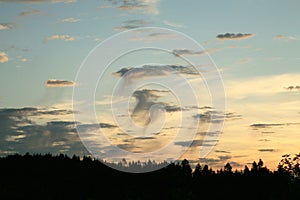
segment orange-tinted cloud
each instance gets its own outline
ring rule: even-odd
[[[47,80],[46,82],[46,86],[49,87],[71,87],[75,85],[75,82],[72,81],[62,80],[50,79],[52,80]]]
[[[48,40],[57,40],[70,41],[74,41],[75,39],[75,38],[69,35],[53,35],[49,37]]]
[[[0,63],[4,63],[8,61],[9,59],[8,55],[4,52],[0,52]]]

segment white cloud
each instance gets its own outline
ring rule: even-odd
[[[62,20],[62,22],[66,22],[71,23],[79,22],[81,20],[77,18],[66,18]]]
[[[74,41],[75,39],[75,38],[69,35],[53,35],[49,37],[48,40],[57,40],[70,41]]]

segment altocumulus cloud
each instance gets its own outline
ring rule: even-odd
[[[254,36],[254,34],[250,33],[227,33],[223,34],[219,34],[215,37],[221,40],[240,40],[250,38]]]
[[[75,85],[75,82],[72,81],[62,80],[51,79],[46,81],[46,86],[49,87],[71,87]]]
[[[48,40],[57,40],[70,41],[74,41],[75,39],[75,38],[69,35],[53,35],[49,37],[48,36]]]
[[[0,63],[4,63],[8,61],[9,59],[8,55],[4,52],[0,52]]]

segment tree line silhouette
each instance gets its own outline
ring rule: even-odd
[[[245,166],[244,170],[233,170],[229,162],[221,169],[215,171],[207,165],[203,165],[197,164],[193,170],[188,160],[183,160],[179,162],[169,163],[166,167],[165,163],[156,163],[155,161],[139,162],[127,162],[124,160],[118,163],[108,163],[104,164],[102,161],[86,156],[82,158],[75,155],[72,158],[62,154],[55,156],[49,154],[43,155],[37,154],[31,155],[28,153],[24,155],[11,155],[0,158],[0,199],[96,199],[257,199],[300,199],[300,154],[293,155],[284,155],[276,170],[269,170],[260,158],[258,162],[253,162],[251,167]],[[145,167],[149,169],[156,168],[161,165],[165,167],[152,172],[144,173],[128,173],[115,170],[105,164],[114,165],[125,168],[133,167],[137,170]]]

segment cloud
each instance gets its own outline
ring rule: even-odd
[[[300,40],[300,38],[299,37],[291,36],[279,35],[277,35],[273,38],[276,40],[283,40],[287,41],[294,40]]]
[[[160,96],[161,94],[167,92],[162,90],[146,89],[142,89],[144,90],[138,90],[133,93],[133,97],[135,97],[137,102],[135,105],[131,114],[131,118],[136,121],[139,122],[144,126],[147,126],[152,120],[152,122],[159,118],[160,112],[163,108],[162,106],[158,107],[152,107],[158,102],[156,101]]]
[[[269,128],[274,127],[283,126],[286,124],[276,123],[267,124],[265,123],[256,123],[258,124],[253,124],[249,126],[256,129],[257,128]]]
[[[39,10],[38,10],[30,8],[31,9],[27,9],[29,10],[27,11],[22,12],[18,15],[22,17],[32,15],[37,15],[43,13]]]
[[[142,65],[144,66],[132,68],[134,67],[122,68],[118,71],[111,74],[118,77],[122,77],[126,75],[129,78],[137,78],[163,76],[167,76],[171,71],[171,73],[175,71],[181,74],[192,75],[199,75],[199,73],[192,67],[188,67],[177,65]]]
[[[49,37],[48,40],[57,40],[70,41],[74,41],[75,39],[75,38],[69,35],[53,35]]]
[[[198,160],[202,163],[205,163],[209,165],[221,164],[221,165],[225,163],[226,162],[227,162],[233,157],[229,155],[224,155],[226,156],[219,156],[216,158],[201,158]],[[239,163],[235,162],[231,162],[229,163],[239,167],[242,166]]]
[[[291,86],[285,87],[286,90],[293,91],[300,91],[300,86],[296,85],[298,86]]]
[[[9,59],[8,55],[4,52],[0,52],[0,63],[4,63],[9,61]]]
[[[126,30],[138,28],[147,26],[149,23],[145,20],[130,20],[123,22],[121,25],[121,26],[115,28],[115,30],[120,31],[124,31]]]
[[[276,149],[271,149],[267,148],[269,149],[258,149],[258,151],[263,152],[274,152],[275,150]]]
[[[75,0],[0,0],[0,2],[9,3],[24,3],[31,4],[46,3],[73,3],[77,1]]]
[[[193,147],[208,146],[214,146],[217,141],[218,143],[218,140],[194,140],[190,141],[183,141],[175,142],[175,145],[177,145],[185,147]]]
[[[227,153],[225,154],[231,153],[229,151],[219,150],[215,150],[216,153]]]
[[[73,23],[78,22],[81,20],[77,18],[66,18],[61,20],[63,22]]]
[[[271,124],[265,123],[259,123],[250,125],[250,127],[254,128],[255,129],[264,128],[262,129],[276,127],[291,126],[296,126],[300,125],[300,123],[298,122],[290,122],[288,123],[269,123]],[[274,133],[272,132],[261,132],[264,133]]]
[[[62,118],[66,119],[68,114],[71,120],[71,110],[63,110],[55,108],[48,108],[27,107],[23,108],[6,108],[0,109],[0,156],[9,153],[21,153],[23,154],[27,152],[38,153],[46,153],[50,152],[55,154],[62,153],[66,153],[70,155],[75,154],[83,155],[88,153],[84,146],[82,144],[77,134],[75,127],[75,123],[72,121],[62,121],[58,118]]]
[[[219,34],[215,37],[221,40],[240,40],[250,38],[254,36],[254,34],[250,33],[244,33],[246,34],[240,33],[227,33],[223,34]]]
[[[7,30],[12,28],[13,27],[12,24],[8,23],[0,23],[0,30]]]
[[[290,123],[272,123],[268,124],[264,123],[259,123],[250,125],[250,127],[255,128],[253,129],[264,128],[280,127],[287,126],[296,126],[300,125],[300,123],[296,122],[297,123],[293,122],[288,122]],[[273,133],[271,132],[261,132],[264,133]]]
[[[72,81],[62,80],[50,79],[52,80],[47,80],[46,82],[46,86],[49,87],[73,87],[75,84],[76,83]]]
[[[198,118],[202,121],[200,122],[214,123],[218,123],[224,120],[233,120],[242,119],[242,115],[238,114],[234,112],[230,112],[228,113],[222,114],[222,112],[220,112],[212,110],[205,110],[205,111],[193,116],[194,118]]]
[[[118,6],[115,7],[119,10],[132,11],[138,11],[145,14],[151,14],[155,15],[159,14],[158,6],[159,0],[125,0],[127,1],[121,0],[108,0],[110,1],[114,4]]]
[[[274,39],[279,40],[285,39],[286,37],[282,35],[276,35],[274,38]]]
[[[194,51],[186,49],[174,49],[172,53],[176,56],[182,56],[193,55],[197,56],[195,55],[202,55],[206,53],[206,51]]]

